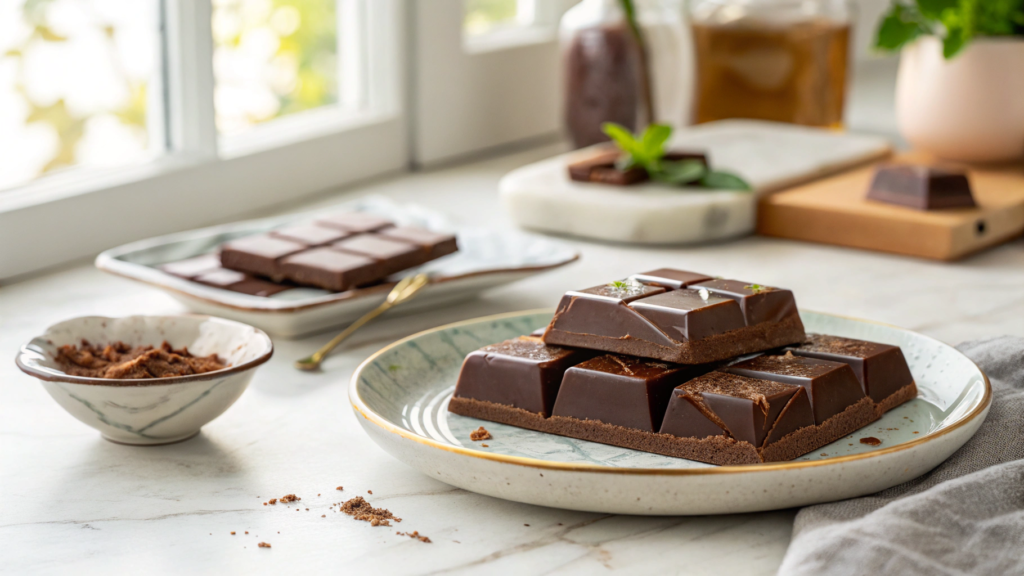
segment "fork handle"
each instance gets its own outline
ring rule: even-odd
[[[391,308],[394,304],[389,301],[384,301],[377,307],[356,320],[326,344],[315,352],[311,357],[314,361],[318,363],[337,346],[360,328]]]

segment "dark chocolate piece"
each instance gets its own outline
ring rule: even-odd
[[[623,186],[627,186],[649,180],[649,174],[645,169],[638,167],[621,170],[616,166],[616,162],[622,157],[622,153],[617,150],[600,151],[588,158],[572,163],[568,167],[570,179],[575,181],[599,183]],[[707,166],[708,162],[706,154],[701,153],[679,152],[667,152],[663,159],[673,161],[696,160]]]
[[[420,246],[406,242],[394,240],[375,234],[360,234],[334,243],[330,246],[334,249],[369,257],[380,262],[382,271],[384,276],[422,264],[430,260],[429,253]]]
[[[682,437],[704,438],[715,435],[724,435],[760,448],[804,427],[815,425],[807,395],[802,387],[721,372],[713,372],[687,382],[676,388],[667,410],[661,432]]]
[[[552,415],[587,420],[596,420],[608,424],[654,432],[659,429],[672,390],[683,381],[694,376],[697,368],[654,361],[633,357],[609,354],[596,357],[571,368],[566,371]]]
[[[788,353],[784,355],[766,355],[755,358],[724,368],[723,371],[753,378],[802,386],[808,394],[816,424],[820,425],[833,416],[837,415],[866,397],[852,369],[845,363],[802,357]]]
[[[520,337],[473,351],[465,358],[453,398],[469,398],[513,407],[548,417],[551,413],[565,370],[589,358],[593,354],[586,351],[546,345],[536,337]]]
[[[310,285],[329,290],[340,291],[367,284],[384,276],[381,272],[381,267],[378,262],[368,257],[339,251],[329,247],[320,247],[294,254],[283,259],[280,264],[281,273],[289,279],[301,284]]]
[[[807,340],[801,344],[788,349],[795,355],[846,363],[851,367],[861,385],[863,391],[877,404],[881,404],[905,387],[914,385],[914,380],[902,351],[896,346],[828,335],[808,334]],[[895,406],[886,406],[886,410]]]
[[[248,274],[223,268],[219,268],[196,276],[193,280],[199,283],[232,291],[256,296],[267,297],[287,290],[291,287],[256,278]]]
[[[711,276],[693,272],[667,268],[663,268],[633,275],[629,278],[644,284],[663,287],[670,290],[686,288],[696,283],[714,280]]]
[[[976,207],[966,173],[959,171],[952,171],[929,166],[909,165],[885,165],[877,169],[867,195],[868,199],[904,206],[920,210],[966,207]]]
[[[599,350],[685,364],[703,364],[803,341],[804,331],[791,292],[777,289],[746,289],[747,284],[736,281],[707,281],[694,284],[689,288],[666,292],[664,287],[644,284],[632,279],[579,291],[569,291],[563,297],[553,319],[543,337],[546,343]],[[672,270],[679,277],[698,274]]]
[[[673,339],[680,342],[697,340],[743,328],[745,324],[741,309],[735,300],[711,294],[706,290],[678,289],[640,299],[628,304],[631,308],[650,320]]]
[[[278,262],[283,258],[306,249],[305,245],[292,241],[265,235],[256,235],[236,239],[224,244],[221,249],[221,260],[223,267],[235,270],[269,277],[279,281],[283,276]]]
[[[436,232],[416,227],[404,226],[384,229],[379,232],[381,236],[389,239],[401,241],[421,246],[428,253],[428,259],[435,259],[458,251],[457,238],[451,234]]]
[[[323,226],[334,228],[353,233],[363,233],[379,231],[394,225],[389,219],[367,213],[359,212],[343,212],[324,216],[317,219],[317,224]]]
[[[310,247],[325,245],[342,239],[351,236],[352,232],[345,231],[334,228],[312,225],[297,225],[278,229],[271,231],[270,235],[276,237],[300,243]]]
[[[690,288],[697,289],[705,288],[714,294],[734,299],[739,303],[747,326],[770,322],[779,322],[797,313],[797,309],[794,297],[791,291],[736,280],[716,279],[692,284]]]
[[[221,268],[220,256],[217,254],[205,254],[184,260],[160,265],[159,269],[169,274],[188,279],[192,279],[201,274]]]

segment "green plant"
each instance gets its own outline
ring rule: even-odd
[[[1024,35],[1024,0],[895,0],[881,21],[876,34],[876,47],[885,51],[896,51],[925,34],[942,38],[944,58],[951,59],[976,36],[995,36]]]
[[[624,153],[617,163],[618,168],[624,170],[636,167],[645,169],[653,180],[684,186],[691,186],[716,189],[737,190],[751,190],[750,185],[740,177],[728,172],[712,170],[702,162],[695,160],[682,160],[678,161],[665,159],[665,145],[672,133],[672,127],[661,124],[650,124],[641,135],[635,136],[627,128],[611,122],[602,124],[602,129]]]

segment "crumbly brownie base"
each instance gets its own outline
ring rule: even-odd
[[[680,437],[628,428],[596,421],[557,416],[545,418],[538,414],[509,406],[471,399],[453,397],[449,404],[449,411],[458,414],[559,435],[718,465],[733,465],[792,460],[853,432],[877,419],[874,403],[867,397],[817,426],[808,426],[792,432],[764,449],[757,449],[752,444],[723,436],[714,436],[701,439]]]
[[[876,413],[879,418],[886,412],[896,407],[917,397],[918,393],[915,381],[899,389],[881,401],[875,404]]]
[[[806,338],[803,324],[796,313],[779,322],[758,324],[707,337],[694,342],[680,342],[677,347],[668,347],[651,342],[628,337],[620,339],[548,329],[543,336],[545,343],[598,350],[683,364],[702,364],[753,353],[801,342]]]

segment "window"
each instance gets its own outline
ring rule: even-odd
[[[339,91],[338,46],[338,21],[335,0],[214,0],[212,27],[214,42],[213,63],[215,82],[215,109],[218,132],[225,135],[244,133],[254,125],[295,113],[338,104]]]
[[[0,191],[73,167],[114,167],[143,162],[163,152],[162,111],[155,78],[159,70],[158,5],[157,0],[62,0],[44,1],[10,0],[0,3]]]
[[[476,36],[492,32],[496,29],[513,26],[524,21],[527,25],[531,23],[526,12],[528,2],[516,0],[465,0],[464,33],[469,36]],[[520,14],[521,10],[525,14]]]
[[[0,246],[30,246],[32,250],[0,250],[0,280],[86,256],[129,241],[238,218],[259,209],[385,172],[399,170],[407,166],[407,128],[401,107],[404,4],[401,0],[3,0],[0,4]]]

